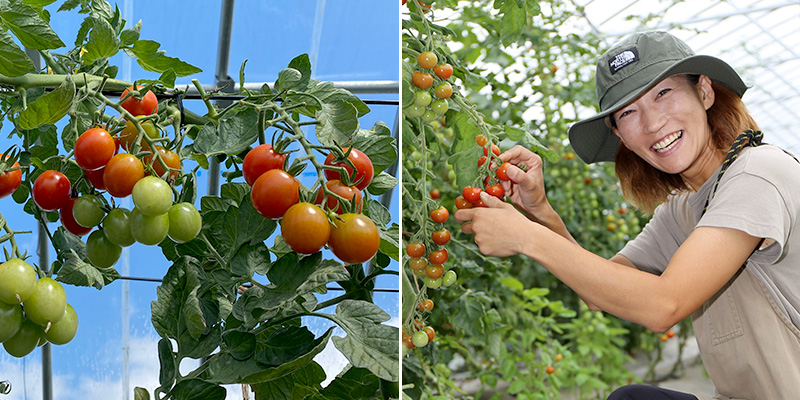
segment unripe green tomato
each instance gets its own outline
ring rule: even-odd
[[[454,284],[457,280],[457,275],[455,271],[451,270],[450,270],[446,272],[442,278],[442,284],[446,287],[448,287]]]
[[[185,202],[174,204],[168,211],[169,219],[169,227],[168,236],[177,243],[182,243],[190,241],[195,238],[202,228],[202,219],[200,214],[196,208],[191,203]]]
[[[36,281],[36,273],[32,266],[21,259],[15,258],[4,263],[0,264],[0,300],[8,304],[17,304],[27,299],[33,292]]]
[[[12,337],[17,333],[21,326],[23,318],[23,313],[20,304],[7,304],[3,302],[0,302],[0,343]]]
[[[421,107],[426,107],[431,104],[433,98],[430,93],[426,90],[420,90],[415,93],[414,104]]]
[[[115,264],[120,258],[122,247],[108,240],[103,230],[96,230],[89,235],[86,244],[87,257],[92,264],[100,268],[108,268]]]
[[[54,323],[62,318],[66,309],[66,294],[62,285],[51,278],[46,277],[37,280],[32,294],[23,303],[23,307],[27,318],[39,325],[45,326],[49,321]]]
[[[69,343],[75,337],[78,327],[78,317],[73,307],[69,304],[67,304],[65,313],[63,318],[57,322],[53,324],[45,335],[45,337],[51,344],[61,345]]]
[[[430,109],[426,109],[422,117],[422,118],[424,122],[429,123],[436,120],[437,117],[435,113]]]
[[[135,241],[131,233],[130,215],[131,211],[123,208],[113,208],[103,220],[103,226],[106,238],[109,241],[120,246],[125,247],[132,245]]]
[[[132,199],[135,206],[143,215],[154,216],[165,214],[173,204],[173,193],[168,183],[160,178],[153,176],[148,176],[139,180],[134,186],[132,192]]]
[[[16,334],[2,343],[7,353],[13,356],[19,358],[23,357],[31,353],[36,347],[43,334],[43,328],[27,318],[24,318],[20,328]]]
[[[427,278],[427,276],[425,272],[425,269],[421,269],[423,270],[413,270],[413,274],[416,276],[420,277],[424,277]]]
[[[455,171],[449,171],[448,174],[448,178],[451,182],[455,182],[456,178],[457,180],[457,173],[456,175]]]
[[[88,228],[99,225],[106,213],[102,210],[103,203],[97,196],[91,195],[82,195],[75,200],[72,211],[74,219],[78,225]]]
[[[449,108],[449,105],[446,99],[440,99],[433,101],[431,104],[431,108],[436,115],[441,115],[447,112]]]
[[[426,108],[425,106],[421,106],[414,104],[411,105],[403,109],[404,113],[404,115],[411,118],[415,118],[423,116],[425,112]]]
[[[137,207],[131,211],[130,218],[130,227],[133,238],[138,242],[147,245],[156,245],[165,239],[169,230],[169,217],[167,213],[159,215],[151,216],[146,215],[140,212]]]
[[[412,335],[412,343],[417,347],[424,347],[428,344],[429,340],[428,336],[425,332],[421,331],[418,331]]]
[[[425,286],[429,288],[434,289],[439,288],[442,284],[442,279],[441,277],[434,279],[432,279],[426,276],[424,279]]]

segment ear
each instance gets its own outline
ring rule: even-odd
[[[705,110],[709,110],[715,101],[715,93],[713,88],[711,79],[705,75],[701,75],[697,85],[698,93],[702,102],[704,106]]]

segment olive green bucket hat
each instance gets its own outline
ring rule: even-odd
[[[695,54],[687,44],[669,33],[653,31],[630,35],[603,54],[597,63],[596,78],[596,89],[601,113],[576,123],[569,128],[569,139],[576,154],[586,163],[605,161],[614,161],[619,143],[619,139],[605,121],[606,117],[637,98],[665,78],[679,74],[698,74],[708,76],[711,80],[728,88],[741,97],[748,88],[734,69],[724,61],[714,57]]]

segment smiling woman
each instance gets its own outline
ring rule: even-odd
[[[794,231],[800,228],[800,184],[800,163],[781,149],[760,143],[763,136],[740,100],[747,87],[730,65],[715,57],[696,55],[684,42],[664,32],[634,33],[606,52],[597,63],[597,91],[601,112],[570,127],[570,142],[578,156],[586,162],[615,161],[617,174],[628,200],[654,216],[642,232],[614,256],[607,260],[580,247],[544,195],[541,157],[518,145],[499,157],[512,164],[506,171],[510,181],[502,183],[513,205],[482,193],[480,198],[488,208],[463,209],[455,212],[464,232],[473,234],[482,253],[497,256],[523,254],[536,260],[580,295],[593,309],[602,310],[662,333],[690,315],[704,364],[719,394],[729,398],[791,398],[800,379],[800,290],[800,277],[795,273],[800,257],[794,250],[800,243]],[[703,397],[645,386],[626,386],[612,393],[609,399],[690,399]],[[526,172],[516,166],[526,164]]]

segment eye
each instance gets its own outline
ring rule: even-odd
[[[661,97],[662,96],[667,93],[667,92],[671,90],[671,88],[667,88],[665,89],[661,89],[663,90],[659,91],[656,97],[657,98]]]
[[[626,116],[627,115],[633,111],[631,110],[626,110],[624,111],[620,114],[618,118],[622,118]]]

